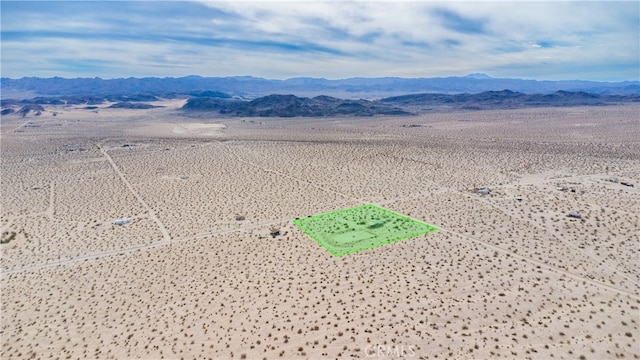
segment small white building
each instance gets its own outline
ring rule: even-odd
[[[578,219],[582,217],[582,216],[579,212],[575,211],[570,211],[568,214],[569,217],[578,218]]]
[[[122,218],[118,218],[115,220],[115,224],[118,225],[124,225],[131,222],[132,219],[129,217],[124,217]]]
[[[477,190],[477,194],[484,196],[485,196],[490,194],[490,190],[486,188],[481,189]]]

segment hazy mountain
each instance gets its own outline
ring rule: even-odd
[[[600,82],[573,80],[561,81],[542,81],[504,78],[493,78],[484,74],[472,74],[462,77],[426,78],[404,78],[394,77],[372,78],[352,78],[337,80],[329,80],[321,78],[293,78],[285,80],[271,80],[247,76],[227,77],[211,77],[189,76],[178,78],[127,78],[115,79],[83,78],[69,79],[57,77],[51,78],[40,78],[28,77],[19,79],[1,78],[2,99],[16,99],[33,98],[35,93],[40,96],[94,96],[119,95],[138,95],[143,94],[163,97],[192,96],[207,96],[207,92],[215,92],[216,97],[228,97],[232,96],[247,99],[253,99],[271,94],[289,94],[306,97],[322,95],[355,99],[359,98],[376,99],[398,95],[417,93],[442,93],[446,94],[477,93],[488,91],[500,91],[505,89],[526,94],[547,94],[561,90],[575,92],[581,91],[597,94],[640,94],[640,82]]]
[[[485,74],[481,73],[473,73],[466,76],[465,77],[465,78],[482,79],[491,79],[493,78]]]

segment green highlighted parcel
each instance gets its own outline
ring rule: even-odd
[[[374,205],[363,205],[356,207],[295,219],[293,223],[333,255],[338,257],[417,236],[437,231],[436,227]]]

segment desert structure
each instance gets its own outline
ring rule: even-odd
[[[187,359],[394,358],[437,359],[632,359],[640,357],[640,267],[640,110],[637,105],[466,111],[406,116],[294,118],[192,118],[177,113],[184,101],[161,101],[163,107],[143,109],[45,105],[40,115],[3,115],[1,126],[1,358]],[[295,219],[370,204],[437,227],[434,231],[336,258],[294,224]],[[388,224],[375,222],[364,224],[376,231]]]

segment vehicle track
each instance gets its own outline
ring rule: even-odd
[[[128,189],[136,198],[141,205],[146,209],[148,213],[150,218],[157,224],[163,237],[164,241],[170,241],[171,237],[165,226],[155,213],[133,187],[126,178],[124,174],[118,167],[108,153],[98,144],[98,147],[103,155],[111,165],[114,170],[119,176],[125,185]]]
[[[243,232],[271,225],[279,224],[290,221],[289,217],[284,219],[273,220],[238,228],[232,229],[218,230],[205,232],[184,238],[176,239],[165,239],[144,245],[140,245],[124,248],[105,251],[97,253],[89,254],[73,258],[32,265],[14,269],[7,270],[0,273],[3,276],[28,271],[32,271],[64,265],[70,265],[81,262],[92,260],[96,260],[107,257],[113,256],[130,254],[139,251],[152,249],[196,240],[213,236],[226,234],[236,232]]]
[[[243,159],[226,145],[223,146],[227,152],[236,157],[238,161],[262,170],[266,172],[270,172],[284,177],[306,183],[310,186],[318,189],[323,191],[333,193],[350,200],[358,202],[361,202],[361,200],[357,198],[351,196],[340,192],[330,188],[316,185],[311,182],[307,180],[301,179],[293,176],[273,169],[267,168]]]
[[[521,259],[528,262],[545,268],[553,272],[558,273],[577,280],[587,282],[598,287],[631,297],[635,300],[640,301],[640,296],[635,294],[618,288],[602,282],[578,275],[572,273],[549,265],[541,261],[515,253],[509,250],[468,235],[463,234],[450,229],[439,227],[440,230],[456,235],[460,236],[469,240],[480,244],[493,250],[508,254],[513,257]]]
[[[615,272],[626,280],[632,283],[637,286],[640,286],[637,280],[632,279],[623,273],[624,272],[617,267],[618,264],[610,265],[610,260],[604,259],[599,258],[579,248],[578,245],[566,240],[562,237],[557,238],[564,244],[569,247],[589,258],[593,260],[598,264],[603,266]],[[520,218],[504,210],[500,207],[494,204],[489,201],[484,199],[481,200],[477,199],[473,199],[483,203],[488,205],[493,208],[497,211],[511,218],[515,218],[519,220],[524,221],[529,225],[534,227],[540,230],[548,233],[549,229],[541,226],[535,222]]]
[[[20,124],[16,127],[10,130],[0,133],[0,135],[5,135],[9,133],[13,133],[15,132],[21,128],[25,126],[30,123],[32,119],[30,119]]]

